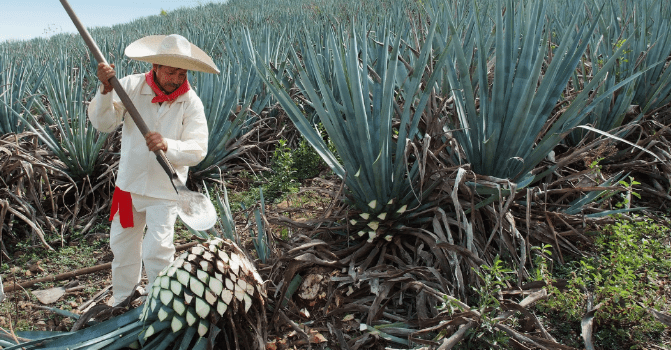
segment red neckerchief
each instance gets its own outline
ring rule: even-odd
[[[183,84],[169,95],[165,94],[157,85],[154,80],[154,76],[153,71],[150,71],[145,74],[146,82],[152,89],[157,96],[152,99],[151,103],[158,103],[168,101],[174,101],[176,98],[190,90],[190,88],[187,78],[183,83]]]
[[[121,225],[123,228],[134,227],[132,204],[132,198],[129,192],[124,191],[117,187],[116,186],[113,194],[111,210],[109,221],[113,220],[115,214],[118,212]]]

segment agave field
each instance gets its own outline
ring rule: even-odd
[[[190,73],[189,81],[204,103],[210,131],[208,157],[191,170],[189,188],[208,193],[221,215],[214,229],[202,233],[180,226],[197,245],[182,255],[149,287],[143,307],[131,302],[108,317],[59,312],[79,321],[65,333],[0,331],[0,347],[15,348],[280,349],[284,348],[357,349],[589,349],[670,348],[671,240],[668,221],[671,186],[671,2],[658,0],[370,0],[231,0],[224,4],[208,4],[89,31],[120,77],[149,70],[149,65],[124,57],[124,48],[145,35],[179,33],[211,55],[222,74]],[[52,37],[0,44],[0,253],[6,290],[19,246],[55,252],[87,240],[106,222],[118,160],[120,135],[98,133],[87,120],[86,107],[96,90],[95,62],[78,35],[59,34]],[[7,303],[29,294],[28,288],[7,293]]]

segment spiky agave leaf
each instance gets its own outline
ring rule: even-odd
[[[58,165],[75,181],[79,181],[93,174],[102,157],[101,150],[108,135],[94,129],[87,117],[86,106],[86,95],[83,89],[84,74],[81,63],[75,69],[68,69],[75,66],[75,62],[60,61],[53,64],[49,69],[49,73],[45,81],[46,96],[49,101],[48,107],[38,102],[36,107],[41,111],[45,121],[39,122],[32,113],[26,113],[28,120],[22,118],[29,128],[36,132],[40,139],[59,159],[63,163]]]
[[[121,348],[129,346],[137,340],[139,335],[143,330],[144,324],[139,318],[142,313],[144,308],[135,308],[121,315],[87,328],[74,332],[59,332],[49,336],[12,346],[6,347],[2,349],[15,350],[23,349],[25,350],[40,349],[89,348],[95,345],[99,348]]]
[[[10,58],[12,57],[5,52],[0,57],[0,135],[11,133],[20,133],[24,131],[25,127],[20,117],[24,111],[30,111],[48,68],[47,64],[40,70],[35,69],[35,64],[31,61],[21,65]],[[26,101],[25,105],[21,102]]]
[[[427,63],[433,62],[432,47],[437,22],[433,22],[418,56],[410,70],[401,71],[401,36],[391,33],[388,27],[380,27],[375,33],[382,33],[381,44],[357,33],[357,28],[352,28],[351,35],[328,29],[323,35],[325,41],[315,44],[308,35],[301,43],[301,57],[294,51],[290,51],[298,73],[296,81],[306,99],[317,114],[337,152],[337,156],[333,154],[311,122],[260,57],[254,59],[255,66],[296,127],[332,170],[345,181],[352,202],[360,211],[363,219],[375,218],[392,219],[384,213],[396,213],[400,207],[417,209],[425,197],[427,188],[420,187],[420,161],[407,162],[408,143],[422,137],[418,125],[427,104],[432,88],[439,76],[446,48],[436,60],[436,68],[432,73],[424,74]],[[248,35],[247,45],[252,57],[255,50]],[[402,210],[403,217],[393,217],[394,221],[411,217]],[[325,73],[329,68],[321,65],[326,60],[333,69]]]
[[[554,48],[552,61],[546,66],[546,52],[548,39],[546,1],[519,3],[508,0],[497,3],[495,14],[487,21],[493,21],[497,29],[495,33],[475,18],[471,18],[473,31],[466,36],[474,36],[477,53],[472,60],[460,41],[453,38],[461,38],[449,6],[443,6],[444,12],[439,20],[444,29],[443,38],[448,43],[452,63],[445,65],[452,95],[455,100],[458,124],[449,126],[461,128],[454,135],[463,149],[474,171],[478,174],[507,178],[520,183],[531,177],[530,172],[563,140],[570,130],[581,123],[596,106],[616,90],[632,81],[641,73],[634,74],[594,96],[590,96],[597,86],[603,83],[610,69],[622,55],[628,45],[623,45],[612,54],[557,119],[546,129],[546,124],[553,109],[560,98],[575,68],[580,61],[598,21],[584,19],[581,27],[581,18],[575,17],[562,34],[559,47]],[[487,65],[492,46],[496,48],[493,59],[496,63],[492,84],[476,88],[476,82],[488,81]],[[513,11],[503,11],[503,7],[517,10]]]

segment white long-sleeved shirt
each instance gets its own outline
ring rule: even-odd
[[[160,105],[151,101],[155,95],[150,86],[146,83],[144,74],[136,74],[120,79],[121,85],[127,93],[150,131],[155,131],[161,134],[168,147],[166,156],[173,166],[180,180],[185,184],[188,174],[188,167],[196,165],[206,156],[208,143],[208,130],[203,104],[195,92],[191,90],[175,99],[172,103],[164,102]],[[88,107],[88,114],[93,126],[101,132],[112,132],[119,124],[123,123],[120,162],[115,186],[127,192],[161,199],[177,200],[178,196],[173,187],[170,179],[157,160],[155,154],[148,149],[144,138],[133,120],[127,112],[115,91],[102,95],[100,88]]]

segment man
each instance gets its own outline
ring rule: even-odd
[[[209,56],[182,36],[172,34],[168,36],[149,36],[133,42],[126,48],[125,53],[129,58],[152,63],[152,69],[147,73],[128,76],[120,79],[120,84],[129,96],[150,131],[143,136],[108,81],[115,75],[114,65],[99,64],[97,74],[102,85],[88,107],[88,114],[93,126],[101,132],[112,132],[119,124],[123,124],[120,161],[112,203],[111,216],[110,246],[114,256],[112,267],[113,299],[111,303],[115,306],[125,300],[140,281],[143,262],[150,286],[160,271],[172,262],[175,251],[173,240],[178,195],[173,188],[171,180],[156,159],[154,151],[162,150],[175,169],[180,180],[185,184],[188,173],[188,167],[197,165],[207,154],[208,130],[202,101],[188,85],[187,70],[195,70],[216,74],[220,72]],[[145,225],[147,229],[143,240]]]

